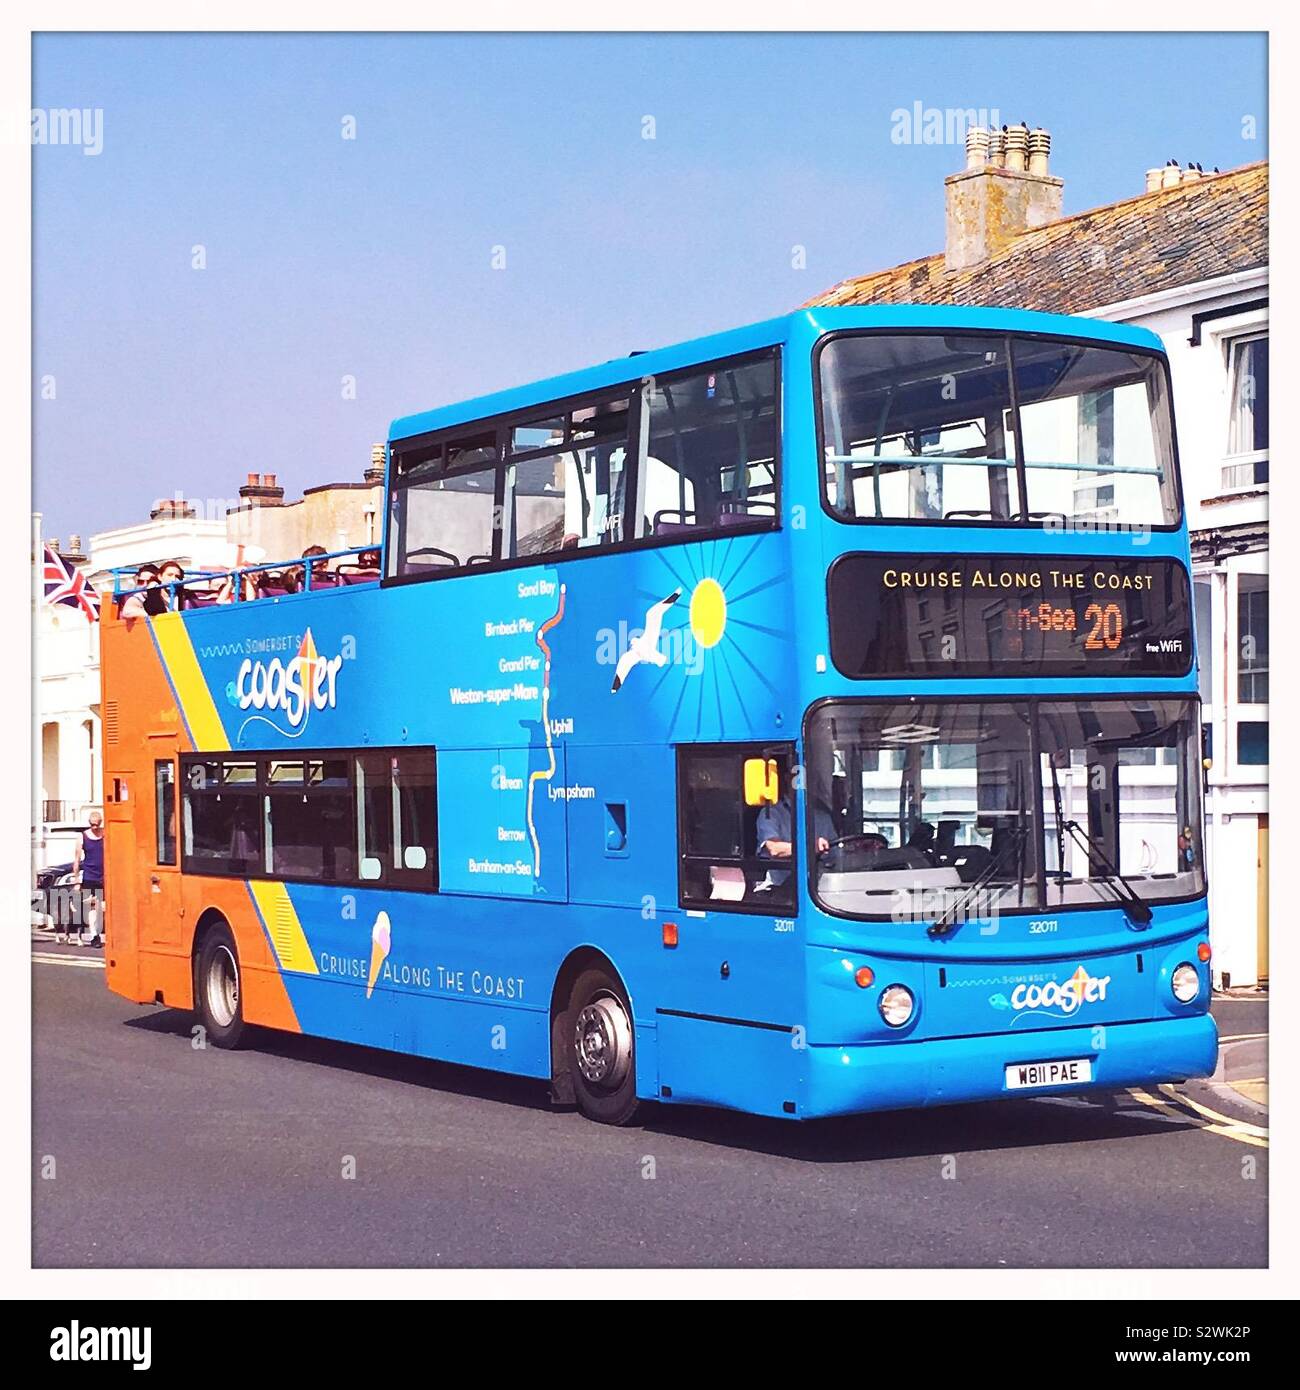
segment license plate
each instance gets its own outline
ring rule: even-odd
[[[1091,1081],[1091,1063],[1089,1059],[1068,1059],[1011,1065],[1005,1067],[1005,1084],[1008,1089],[1024,1089],[1071,1084],[1087,1083]]]

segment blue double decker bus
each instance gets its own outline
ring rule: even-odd
[[[595,1120],[625,1124],[643,1102],[703,1104],[794,1118],[1177,1081],[1214,1069],[1190,563],[1166,361],[1154,335],[1109,323],[987,308],[884,307],[813,310],[394,421],[389,439],[387,516],[380,569],[327,558],[295,593],[247,571],[164,609],[106,613],[104,639],[110,987],[132,999],[197,1009],[212,1040],[233,1045],[256,1023],[534,1077]]]

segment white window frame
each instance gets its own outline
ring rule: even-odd
[[[1264,310],[1232,317],[1221,322],[1212,335],[1222,358],[1224,370],[1224,389],[1223,444],[1221,468],[1221,487],[1226,494],[1266,490],[1269,484],[1255,482],[1253,477],[1255,464],[1269,460],[1269,450],[1255,450],[1239,453],[1230,453],[1230,446],[1235,395],[1235,351],[1237,347],[1251,341],[1268,338],[1270,329],[1268,313]]]

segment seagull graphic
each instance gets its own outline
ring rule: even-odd
[[[629,672],[637,665],[644,662],[660,667],[667,664],[668,659],[659,649],[663,618],[668,609],[680,599],[682,591],[679,586],[670,595],[651,606],[646,613],[644,630],[630,639],[628,648],[619,659],[611,688],[612,693],[617,692],[623,684]]]

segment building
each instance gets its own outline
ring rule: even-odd
[[[101,803],[99,629],[76,608],[41,603],[37,610],[36,659],[39,679],[40,759],[39,783],[40,817],[43,824],[84,823],[87,810]],[[61,555],[68,566],[82,569],[99,592],[111,588],[111,569],[151,560],[176,557],[187,569],[227,564],[226,522],[200,520],[186,503],[158,502],[147,521],[94,536],[86,554],[80,536],[72,536],[66,545],[58,538],[46,537],[43,542]]]
[[[385,445],[372,445],[371,461],[361,481],[329,483],[306,489],[301,499],[286,503],[275,474],[249,473],[239,492],[239,502],[226,515],[226,534],[232,545],[241,546],[250,561],[299,556],[308,546],[320,545],[330,552],[380,544],[382,539]]]
[[[112,591],[112,570],[176,558],[187,572],[292,558],[314,543],[333,551],[378,543],[381,531],[384,445],[375,445],[362,481],[326,484],[307,489],[301,499],[287,503],[274,474],[249,474],[235,501],[215,517],[201,517],[195,505],[181,496],[156,501],[147,521],[94,534],[86,551],[79,536],[43,539],[70,565],[82,569],[99,593]],[[36,654],[39,684],[39,770],[34,821],[39,814],[38,859],[45,861],[44,843],[53,825],[84,822],[88,810],[102,803],[98,626],[71,607],[41,603],[36,614]],[[57,863],[60,851],[51,846],[50,856]]]
[[[1216,976],[1221,985],[1252,985],[1268,978],[1268,757],[1268,164],[1262,161],[1222,173],[1171,164],[1133,176],[1146,185],[1131,198],[1062,217],[1063,180],[1049,171],[1050,136],[1021,126],[1002,131],[970,130],[966,137],[966,168],[946,178],[945,250],[917,260],[843,281],[810,301],[812,306],[900,303],[984,304],[1099,317],[1144,326],[1159,334],[1169,354],[1186,506],[1191,530],[1207,770],[1206,829]]]

